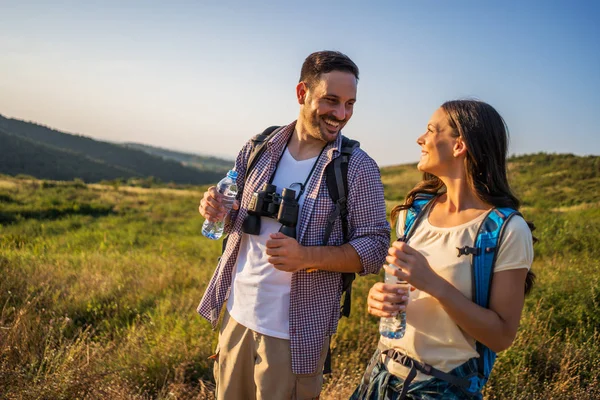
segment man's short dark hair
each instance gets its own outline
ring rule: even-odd
[[[358,81],[359,77],[359,70],[357,66],[349,57],[342,53],[337,51],[319,51],[311,54],[306,58],[302,66],[300,78],[300,82],[305,81],[309,87],[319,79],[321,74],[337,71],[348,72],[353,74]]]

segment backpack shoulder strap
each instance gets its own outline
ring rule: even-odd
[[[252,145],[250,153],[246,167],[244,182],[247,181],[249,174],[256,164],[265,150],[265,146],[268,141],[274,136],[279,127],[280,126],[270,126],[261,133],[256,135],[251,138]],[[222,243],[222,249],[221,253],[223,254],[226,248],[228,238],[228,234],[224,239]]]
[[[347,202],[348,186],[347,177],[349,160],[354,150],[361,146],[358,141],[342,136],[341,154],[329,163],[325,169],[326,181],[328,189],[329,195],[335,206],[328,218],[324,236],[323,246],[327,245],[335,223],[338,217],[341,217],[342,229],[344,242],[348,241],[349,235],[347,217]],[[355,278],[355,273],[342,273],[342,289],[343,299],[341,309],[341,316],[349,317],[351,308],[351,300],[352,284]],[[331,373],[331,348],[330,346],[324,365],[323,373],[327,374]]]
[[[343,234],[344,242],[348,242],[349,233],[347,217],[348,213],[347,206],[348,182],[347,183],[348,165],[353,151],[360,146],[360,142],[342,136],[341,154],[330,162],[325,169],[326,181],[329,195],[334,204],[334,208],[327,220],[323,243],[325,247],[328,243],[337,217],[341,217],[342,230]],[[355,273],[342,273],[342,289],[344,297],[341,309],[341,315],[349,317],[351,308],[351,297],[352,283],[355,278]]]
[[[341,154],[329,163],[325,169],[326,179],[329,195],[336,207],[329,216],[324,238],[324,245],[327,245],[335,222],[339,216],[341,216],[342,228],[344,237],[344,241],[348,241],[347,206],[348,185],[347,181],[348,165],[351,155],[355,148],[360,146],[360,142],[342,136]]]
[[[516,215],[520,215],[519,212],[511,208],[493,208],[487,215],[480,225],[475,240],[475,250],[472,257],[472,285],[473,301],[482,307],[489,308],[489,299],[494,267],[497,257],[499,251],[499,247],[508,221]],[[478,372],[482,375],[484,380],[483,385],[488,378],[490,374],[496,358],[496,354],[482,343],[478,342],[476,344],[477,350],[480,356],[477,360],[478,368]]]
[[[406,210],[406,217],[404,223],[404,228],[402,237],[398,238],[398,240],[406,242],[410,237],[426,212],[431,206],[436,195],[425,193],[419,193],[414,198],[412,206]]]
[[[248,159],[245,176],[245,181],[252,170],[264,152],[266,143],[277,133],[280,126],[270,126],[261,133],[256,135],[251,139],[252,143],[252,148]]]

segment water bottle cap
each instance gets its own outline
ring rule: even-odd
[[[227,174],[227,176],[231,178],[232,179],[236,179],[238,175],[237,171],[233,170],[229,170]]]

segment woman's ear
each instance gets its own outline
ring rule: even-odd
[[[467,153],[467,149],[466,144],[462,139],[463,138],[459,137],[457,138],[453,148],[453,155],[455,158],[462,157],[466,157]]]

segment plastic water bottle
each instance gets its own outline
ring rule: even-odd
[[[237,183],[236,185],[237,172],[231,169],[227,174],[217,185],[217,191],[223,195],[223,205],[228,213],[231,208],[237,196]],[[205,219],[202,229],[202,234],[209,239],[217,240],[222,236],[224,228],[224,221],[211,222]]]
[[[404,336],[406,328],[406,309],[398,312],[397,316],[393,317],[382,317],[380,321],[379,331],[382,336],[392,339],[399,339]],[[386,272],[385,277],[385,283],[396,284],[400,287],[404,286],[408,289],[409,285],[407,282],[400,280],[395,276],[391,275]],[[397,267],[390,265],[391,268],[397,268]]]

